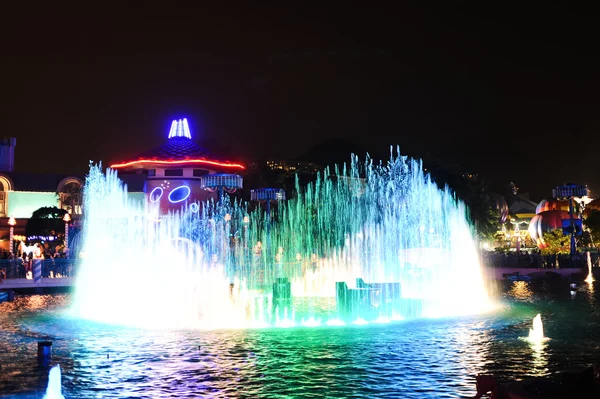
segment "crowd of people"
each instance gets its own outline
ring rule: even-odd
[[[33,278],[33,267],[35,259],[39,259],[41,264],[42,277],[46,278],[53,277],[68,277],[72,275],[74,267],[74,260],[70,259],[67,252],[43,253],[34,251],[28,252],[18,252],[16,255],[11,252],[4,251],[0,258],[0,281],[6,279],[29,278]]]
[[[16,256],[12,253],[3,252],[0,258],[0,280],[20,278],[32,278],[34,259],[41,259],[42,277],[46,278],[71,277],[75,267],[75,260],[68,258],[68,252],[42,253],[28,252],[18,252]],[[531,251],[507,252],[483,251],[482,256],[483,265],[488,267],[505,268],[545,268],[549,269],[560,268],[583,268],[588,267],[588,254],[578,252],[573,260],[570,255],[542,255],[539,250],[529,250]],[[590,261],[594,267],[600,266],[600,253],[590,253]]]

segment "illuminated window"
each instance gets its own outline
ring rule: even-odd
[[[183,176],[183,169],[166,169],[165,172],[165,176],[168,177],[172,177]]]

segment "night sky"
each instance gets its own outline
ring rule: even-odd
[[[418,157],[427,155],[455,163],[483,176],[496,188],[512,180],[536,201],[551,194],[552,187],[567,182],[587,184],[598,194],[600,182],[596,157],[600,142],[598,16],[588,9],[508,7],[504,8],[373,9],[321,8],[311,10],[259,8],[157,8],[139,7],[104,9],[49,8],[27,9],[4,8],[1,13],[0,103],[0,129],[4,137],[17,137],[16,169],[20,171],[85,173],[89,160],[113,163],[164,142],[172,119],[187,117],[196,140],[230,147],[234,159],[292,158],[300,155],[327,138],[346,138],[376,154],[398,144],[403,154]]]

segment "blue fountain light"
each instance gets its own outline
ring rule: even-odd
[[[182,185],[175,188],[170,192],[168,196],[169,202],[174,203],[178,203],[184,201],[190,196],[191,190],[189,186],[185,185]]]

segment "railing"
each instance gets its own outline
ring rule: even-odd
[[[542,255],[537,253],[529,254],[523,254],[510,253],[508,254],[494,253],[483,254],[482,262],[484,266],[496,268],[544,268],[548,269],[561,268],[588,268],[588,261],[585,253],[578,253],[575,259],[571,259],[570,255]],[[598,267],[600,264],[600,258],[598,253],[592,253],[590,259],[593,267]]]
[[[48,278],[52,277],[56,278],[63,277],[71,277],[74,275],[76,268],[76,260],[63,258],[56,259],[42,259],[42,278]],[[24,262],[19,259],[7,259],[3,260],[0,260],[0,273],[8,279],[27,278],[28,272],[32,272],[32,262]]]
[[[507,255],[495,253],[490,253],[483,256],[482,262],[484,266],[495,268],[532,268],[553,269],[557,267],[562,268],[588,268],[587,257],[585,254],[581,254],[573,261],[569,255],[560,255],[542,256],[538,254],[511,254]],[[77,269],[77,260],[73,259],[59,258],[55,259],[42,259],[42,278],[48,278],[73,277]],[[28,272],[32,271],[32,262],[24,262],[19,259],[5,259],[0,261],[0,278],[4,277],[10,279],[23,278],[27,278]],[[594,252],[590,258],[593,267],[600,267],[600,254]],[[255,273],[261,273],[263,269],[257,269]],[[261,279],[265,277],[257,275],[256,279]]]

